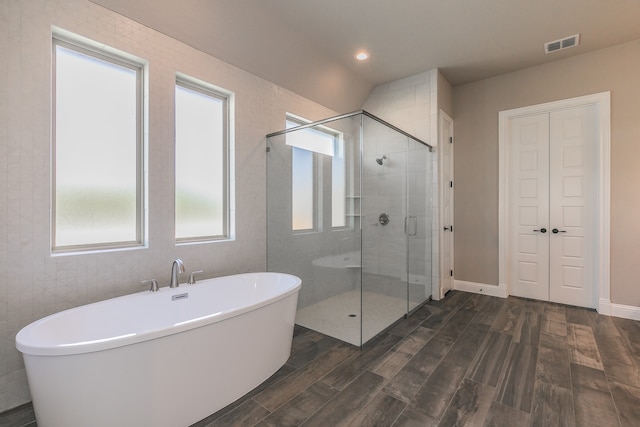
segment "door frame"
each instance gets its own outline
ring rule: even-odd
[[[439,184],[438,199],[438,231],[437,233],[439,245],[438,249],[439,255],[438,260],[439,268],[438,299],[442,299],[447,291],[455,288],[454,283],[454,277],[450,275],[451,285],[450,289],[444,289],[442,280],[445,274],[449,274],[448,270],[454,270],[454,238],[451,239],[450,252],[450,258],[451,262],[449,266],[444,265],[444,249],[443,237],[445,232],[443,227],[453,225],[454,209],[454,200],[452,196],[450,204],[451,221],[446,225],[444,221],[444,191],[455,191],[444,182],[444,159],[441,153],[444,146],[450,147],[451,153],[449,166],[453,176],[454,170],[454,144],[450,144],[445,136],[445,125],[449,131],[450,137],[454,139],[454,120],[440,108],[439,112],[438,131],[438,180]]]
[[[609,315],[611,311],[610,290],[610,92],[602,92],[594,94],[503,111],[499,111],[499,285],[509,296],[511,287],[507,282],[510,252],[508,235],[509,211],[509,197],[508,193],[509,179],[509,143],[508,126],[510,119],[521,116],[537,114],[559,110],[594,105],[598,108],[599,125],[598,146],[596,152],[598,169],[596,173],[596,180],[598,187],[598,193],[595,216],[596,226],[596,238],[595,265],[596,269],[595,292],[596,309],[599,313]]]

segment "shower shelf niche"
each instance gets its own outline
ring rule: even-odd
[[[354,195],[346,195],[347,203],[347,208],[348,212],[346,213],[346,217],[350,217],[357,218],[365,216],[359,213],[360,209],[360,203],[363,198],[362,196]]]

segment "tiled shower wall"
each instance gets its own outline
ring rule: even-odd
[[[204,269],[208,277],[265,269],[265,134],[284,128],[285,113],[289,112],[315,120],[335,115],[332,111],[139,24],[85,0],[2,0],[0,7],[0,412],[30,400],[22,359],[14,344],[15,334],[24,326],[37,319],[60,310],[141,290],[140,280],[156,277],[164,286],[168,281],[172,259],[181,257],[188,270]],[[149,78],[148,145],[149,167],[148,248],[135,250],[52,257],[50,253],[50,224],[51,34],[52,25],[135,55],[148,61]],[[173,237],[173,98],[176,72],[181,72],[235,92],[235,147],[232,162],[235,167],[235,240],[206,244],[176,246]]]
[[[431,222],[432,210],[427,208],[431,202],[430,187],[431,172],[427,176],[427,171],[430,167],[431,156],[426,147],[412,140],[407,143],[407,138],[396,131],[371,121],[365,121],[364,131],[363,180],[362,191],[363,197],[362,248],[364,272],[403,280],[407,273],[406,244],[410,243],[409,264],[410,282],[424,285],[431,280],[431,256],[427,249],[427,245],[431,250]],[[417,235],[407,240],[404,228],[406,215],[417,216]],[[389,215],[390,222],[384,226],[379,223],[378,216],[383,212]],[[386,156],[381,166],[375,160]],[[428,293],[422,292],[424,297],[430,295],[430,287]]]
[[[440,299],[437,291],[439,284],[438,209],[438,188],[437,119],[438,114],[437,103],[437,86],[438,70],[434,69],[376,87],[367,100],[363,108],[378,117],[428,143],[436,148],[430,156],[432,162],[431,167],[432,176],[431,180],[432,188],[430,192],[432,209],[431,222],[431,237],[426,239],[426,243],[431,245],[432,262],[431,267],[431,282],[433,286],[432,293],[435,299]],[[376,260],[369,260],[368,264],[383,265],[386,261],[381,259]]]

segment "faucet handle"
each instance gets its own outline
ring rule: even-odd
[[[140,283],[145,284],[151,283],[151,284],[149,291],[152,292],[157,292],[159,289],[158,283],[156,279],[150,279],[148,280],[144,280]]]
[[[199,270],[191,272],[190,276],[187,283],[190,284],[194,284],[196,283],[195,276],[197,274],[203,273],[203,270]]]

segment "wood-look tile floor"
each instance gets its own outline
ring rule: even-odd
[[[504,299],[452,291],[444,300],[430,302],[371,341],[362,350],[302,327],[296,327],[291,357],[281,369],[262,385],[226,408],[197,423],[191,427],[228,426],[525,426],[640,426],[640,322],[600,315],[590,310],[512,297]],[[0,426],[35,426],[30,405],[0,415]]]

